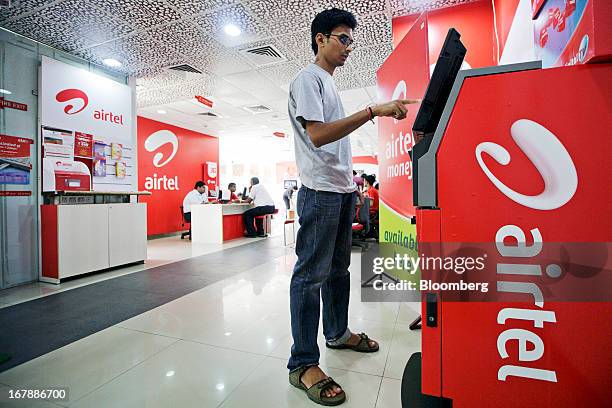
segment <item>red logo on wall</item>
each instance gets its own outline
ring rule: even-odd
[[[89,99],[86,93],[79,89],[70,88],[61,91],[57,93],[56,98],[57,102],[69,102],[64,108],[64,112],[68,115],[74,115],[83,111],[89,105]],[[93,119],[104,122],[109,122],[123,126],[123,115],[121,114],[117,115],[112,112],[105,111],[104,109],[96,109],[93,113]],[[73,104],[77,102],[77,107]]]
[[[59,102],[71,102],[64,107],[64,112],[69,115],[76,114],[84,110],[87,106],[89,102],[88,96],[82,91],[78,89],[66,89],[59,92],[56,96],[56,100]],[[74,104],[73,106],[73,101],[80,101],[81,107],[76,110]]]
[[[186,194],[194,188],[194,184],[200,180],[204,181],[212,191],[217,184],[218,178],[219,143],[217,138],[189,130],[141,117],[137,117],[138,131],[138,166],[139,188],[151,191],[151,196],[143,197],[142,201],[147,203],[148,221],[148,227],[147,231],[149,235],[164,234],[181,230],[183,221],[179,210]],[[206,169],[203,175],[203,165]]]

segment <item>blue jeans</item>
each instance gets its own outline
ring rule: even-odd
[[[296,252],[298,259],[295,265],[290,286],[290,303],[293,344],[287,368],[292,371],[304,366],[318,365],[320,356],[317,341],[321,298],[323,302],[323,331],[327,342],[333,345],[344,344],[350,337],[351,333],[348,327],[348,312],[350,285],[350,277],[348,269],[350,262],[352,238],[351,226],[354,217],[355,193],[336,193],[313,190],[302,186],[298,193],[297,204],[300,225],[296,242]]]

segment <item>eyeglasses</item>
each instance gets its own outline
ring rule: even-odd
[[[348,35],[344,34],[337,34],[329,33],[328,32],[327,37],[333,36],[338,38],[339,42],[343,45],[347,47],[351,46],[354,42]]]

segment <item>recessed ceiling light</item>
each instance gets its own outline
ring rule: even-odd
[[[239,36],[241,33],[241,29],[235,25],[233,24],[228,24],[224,26],[224,32],[228,35],[235,37]]]
[[[167,377],[171,377],[175,375],[175,371],[171,370],[172,371],[168,371],[166,374]]]
[[[156,113],[161,114],[166,114],[167,112],[166,110],[160,109],[156,111],[158,112]]]
[[[106,58],[108,59],[104,59],[103,62],[104,64],[110,67],[119,67],[123,64],[117,60],[113,58]]]
[[[12,92],[8,90],[4,89],[0,89],[0,93],[2,94],[6,94],[8,95],[12,94]]]

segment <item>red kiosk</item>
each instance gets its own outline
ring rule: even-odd
[[[439,124],[423,153],[415,156],[415,196],[419,246],[442,253],[458,247],[490,244],[492,257],[485,273],[497,300],[440,302],[440,292],[423,293],[422,356],[412,357],[405,371],[402,393],[403,406],[500,407],[605,407],[612,387],[610,344],[612,340],[610,289],[612,262],[610,253],[612,238],[612,176],[610,128],[612,121],[612,64],[595,64],[541,70],[538,62],[461,71],[455,82]],[[576,292],[583,297],[566,298],[554,292],[558,286],[561,293]],[[414,395],[415,383],[423,394]],[[597,292],[589,299],[589,290]]]

